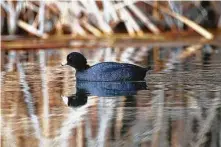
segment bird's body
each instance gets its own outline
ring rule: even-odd
[[[146,75],[147,69],[134,65],[125,63],[107,62],[98,63],[98,64],[91,66],[87,65],[87,61],[85,57],[81,54],[76,52],[71,52],[67,57],[67,65],[69,65],[75,68],[76,70],[76,77],[77,81],[100,81],[104,82],[121,81],[139,81],[144,80],[144,79]]]
[[[92,66],[85,70],[76,72],[76,76],[77,80],[82,81],[139,81],[144,79],[146,74],[146,69],[135,65],[123,63],[107,62],[102,62],[104,63],[99,63],[93,66]]]

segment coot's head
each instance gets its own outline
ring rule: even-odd
[[[90,67],[87,65],[87,61],[85,57],[81,54],[77,52],[74,52],[70,53],[67,57],[67,65],[74,67],[77,71],[85,70],[86,69]]]

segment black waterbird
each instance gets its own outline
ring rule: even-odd
[[[68,65],[76,69],[76,79],[79,81],[100,81],[105,82],[110,81],[108,82],[115,81],[140,81],[145,79],[146,73],[148,69],[135,65],[124,63],[109,62],[105,62],[99,63],[90,67],[87,63],[87,61],[85,57],[81,54],[77,52],[71,52],[67,57],[67,63],[64,65]]]

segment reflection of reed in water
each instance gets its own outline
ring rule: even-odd
[[[80,108],[78,108],[74,109],[70,108],[68,114],[67,119],[64,120],[62,125],[61,126],[59,133],[57,133],[57,135],[54,139],[54,143],[57,144],[59,142],[60,145],[68,145],[69,142],[68,141],[72,134],[80,135],[84,135],[86,134],[82,132],[84,134],[79,134],[78,132],[74,133],[76,132],[72,132],[77,129],[77,131],[83,127],[84,127],[84,123],[82,124],[80,123],[82,123],[84,119],[84,115],[86,115],[88,111],[88,107],[94,105],[94,101],[93,99],[89,99],[88,103]],[[76,140],[76,144],[84,144],[83,141],[83,136],[82,136],[80,140]]]
[[[212,51],[210,66],[206,69],[202,69],[202,65],[196,66],[194,61],[187,72],[183,70],[181,65],[179,70],[172,70],[169,74],[165,72],[157,74],[153,73],[148,75],[147,79],[149,90],[140,92],[134,97],[127,98],[123,97],[115,97],[111,99],[100,98],[94,97],[93,102],[85,109],[73,110],[65,107],[60,97],[61,93],[73,91],[74,81],[73,71],[69,68],[65,69],[58,69],[56,66],[59,61],[55,61],[55,63],[49,62],[50,58],[48,53],[44,51],[40,51],[37,56],[40,61],[34,60],[34,64],[27,64],[24,59],[22,64],[18,62],[17,66],[12,66],[11,71],[5,71],[2,83],[2,120],[4,121],[5,131],[9,130],[12,134],[3,136],[3,144],[8,144],[12,141],[19,145],[25,144],[29,146],[29,141],[37,146],[40,142],[44,145],[83,146],[92,146],[98,143],[101,147],[105,144],[114,145],[116,144],[149,146],[159,144],[163,146],[173,146],[177,145],[184,146],[220,146],[220,86],[220,71],[219,56]],[[16,52],[17,57],[24,53]],[[25,102],[24,99],[30,100],[34,102]],[[5,61],[11,64],[15,61]],[[58,57],[61,59],[66,57]],[[27,94],[23,95],[24,91]]]
[[[123,137],[129,135],[126,133],[130,132],[131,125],[132,127],[134,123],[136,120],[136,107],[137,103],[136,105],[136,100],[135,96],[126,96],[124,102],[124,106],[122,107],[126,107],[125,108],[122,113],[123,113],[122,126],[122,127],[120,132],[122,139]]]
[[[29,89],[30,89],[28,84],[25,78],[26,78],[24,71],[22,67],[21,63],[17,63],[17,68],[20,74],[19,76],[20,78],[20,84],[21,84],[23,88],[22,90],[24,93],[24,100],[27,106],[27,108],[28,114],[32,122],[33,127],[35,131],[35,136],[39,141],[39,145],[43,145],[44,143],[42,139],[41,131],[40,126],[34,105],[33,105],[34,103],[33,98],[30,92],[29,93]]]

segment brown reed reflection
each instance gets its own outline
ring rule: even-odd
[[[81,50],[90,60],[90,64],[101,61],[110,61],[115,60],[121,62],[128,61],[145,66],[149,63],[153,63],[153,71],[149,73],[146,79],[147,89],[139,90],[136,94],[106,97],[105,96],[89,95],[86,104],[79,107],[70,107],[64,103],[62,96],[74,94],[77,92],[77,87],[74,74],[75,72],[72,68],[60,66],[60,63],[65,60],[66,56],[73,49],[49,50],[34,50],[30,52],[20,51],[16,51],[4,52],[4,61],[2,66],[1,85],[1,110],[2,132],[1,136],[2,146],[69,146],[73,147],[94,146],[140,146],[144,147],[149,146],[179,146],[190,147],[213,146],[217,147],[221,145],[220,139],[221,133],[221,92],[220,51],[212,53],[209,62],[203,64],[203,58],[193,57],[182,63],[176,60],[163,60],[168,56],[174,56],[180,53],[176,49],[169,49],[163,53],[155,47],[152,55],[149,48],[142,50],[143,55],[131,48],[127,48],[117,55],[114,48],[110,49],[86,50]],[[129,50],[131,51],[129,56],[123,54]],[[157,51],[163,54],[159,57],[156,57]],[[101,54],[97,60],[95,55]],[[110,53],[114,58],[107,57]],[[175,52],[169,52],[175,50]]]

